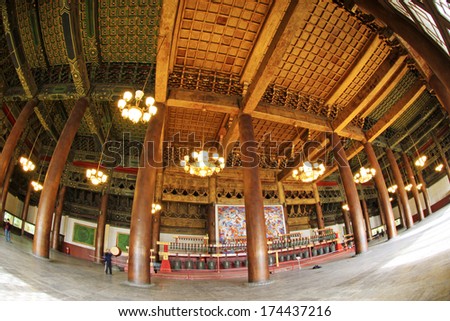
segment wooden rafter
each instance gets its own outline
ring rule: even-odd
[[[158,88],[155,92],[155,98],[156,102],[161,102],[165,103],[167,98],[167,85],[169,76],[169,72],[174,29],[177,12],[178,2],[171,0],[169,1],[163,1],[162,5],[159,32],[158,43],[157,48],[156,67],[155,88]]]
[[[405,95],[401,97],[397,103],[392,106],[388,112],[372,126],[372,128],[366,132],[367,141],[372,142],[380,135],[400,117],[417,99],[426,89],[425,85],[417,81],[408,91]]]
[[[402,75],[406,72],[405,57],[396,60],[392,66],[389,59],[385,59],[371,79],[376,85],[372,88],[372,82],[368,82],[368,90],[366,86],[358,93],[365,98],[357,101],[353,100],[343,111],[339,113],[337,118],[333,121],[333,126],[338,134],[359,114],[365,110],[364,114],[368,114],[378,105],[370,102],[375,101],[379,101],[379,97],[387,95],[389,85],[397,83],[393,80],[398,79],[398,75]]]

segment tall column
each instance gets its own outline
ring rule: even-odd
[[[0,156],[0,189],[3,185],[3,184],[7,170],[14,153],[14,151],[21,136],[26,126],[28,118],[30,117],[34,110],[34,107],[37,105],[38,101],[35,97],[26,103],[26,104],[19,115],[3,147],[2,152]]]
[[[109,194],[104,191],[101,197],[100,210],[97,220],[97,224],[95,244],[95,262],[100,264],[104,253],[105,231],[107,216],[108,200]]]
[[[402,225],[402,226],[406,228],[406,220],[404,212],[404,209],[398,189],[397,189],[395,193],[396,193],[397,200],[399,213],[400,214],[400,218]]]
[[[31,180],[28,184],[27,192],[25,197],[24,204],[21,216],[22,222],[21,231],[21,235],[24,235],[24,231],[25,223],[27,219],[31,194],[33,190],[33,186],[31,184]]]
[[[284,187],[281,181],[277,181],[277,186],[279,198],[279,201],[283,208],[285,225],[286,229],[286,234],[289,234],[290,232],[290,228],[288,222],[288,214],[286,204],[285,194]]]
[[[11,180],[12,175],[14,171],[15,164],[13,160],[9,165],[7,172],[5,176],[5,180],[3,184],[3,187],[1,191],[1,202],[0,215],[2,219],[1,222],[5,221],[4,220],[4,217],[5,209],[8,193],[9,187]]]
[[[398,166],[394,155],[391,149],[387,148],[386,151],[386,155],[390,164],[392,172],[395,182],[398,187],[397,190],[398,194],[398,198],[400,201],[402,208],[405,220],[406,228],[411,228],[413,225],[413,221],[410,207],[408,201],[408,197],[406,192],[405,187],[400,170]]]
[[[58,193],[57,204],[55,210],[55,211],[52,236],[52,249],[57,250],[58,250],[59,242],[59,235],[61,224],[62,214],[63,210],[64,200],[66,190],[66,186],[62,185],[64,186],[61,186]]]
[[[146,132],[140,160],[140,166],[137,175],[136,186],[132,208],[130,230],[128,276],[128,281],[131,285],[144,286],[150,284],[150,258],[152,222],[151,208],[154,200],[156,183],[158,168],[162,167],[161,159],[162,149],[162,139],[166,108],[165,104],[157,104],[158,110],[156,115],[152,117],[148,124]]]
[[[423,177],[422,171],[420,168],[417,172],[418,180],[419,178],[419,183],[423,185],[422,186],[421,189],[424,201],[427,211],[427,216],[431,214],[432,214],[431,204],[429,196],[427,189],[426,183]]]
[[[409,157],[405,154],[407,153],[402,153],[402,156],[406,170],[408,177],[409,183],[413,184],[412,185],[412,190],[413,196],[418,214],[419,219],[420,221],[424,219],[424,217],[422,205],[419,198],[419,195],[416,182],[415,180],[414,173],[411,167]]]
[[[346,234],[350,234],[352,233],[351,224],[349,218],[348,211],[342,208],[342,207],[344,204],[344,202],[341,203],[342,214],[344,219],[344,223],[346,232]]]
[[[151,248],[154,249],[153,256],[154,254],[155,260],[155,261],[159,261],[159,246],[157,242],[160,241],[160,236],[161,216],[161,211],[156,211],[156,212],[152,214],[152,239]]]
[[[397,228],[396,230],[394,215],[391,203],[389,199],[389,195],[384,178],[382,174],[382,170],[377,159],[375,152],[371,143],[367,141],[364,145],[364,148],[369,161],[371,167],[375,169],[376,173],[373,179],[378,192],[378,198],[381,205],[381,212],[380,214],[383,222],[383,214],[384,216],[384,222],[386,225],[386,229],[388,240],[397,236]]]
[[[368,211],[367,204],[364,198],[361,198],[361,202],[364,218],[366,228],[366,232],[367,238],[369,241],[372,240],[372,235],[371,228],[370,219]]]
[[[312,185],[314,194],[316,211],[317,215],[317,219],[318,229],[324,229],[325,227],[323,214],[322,209],[320,202],[320,197],[317,185],[318,184],[314,183]]]
[[[211,244],[215,244],[216,242],[215,222],[215,205],[213,204],[209,204],[206,209],[207,213],[206,212],[207,218],[207,225],[208,223],[207,231],[209,239],[209,243]]]
[[[55,208],[56,198],[61,178],[73,140],[81,123],[85,111],[89,102],[86,97],[81,97],[75,104],[66,123],[55,148],[48,168],[40,198],[36,221],[32,251],[34,255],[45,258],[49,258],[49,251],[50,235],[53,212]]]
[[[339,137],[336,133],[333,133],[332,138],[332,146],[335,160],[338,166],[350,212],[350,217],[352,224],[354,240],[355,240],[355,253],[358,254],[368,251],[368,244],[364,226],[364,222],[363,215],[356,187],[346,154]]]
[[[257,152],[257,142],[255,141],[252,123],[252,117],[248,114],[242,114],[239,118],[239,125],[243,179],[245,202],[246,229],[247,241],[248,277],[248,283],[266,283],[269,279],[269,274],[267,244],[266,230],[262,192],[262,188],[259,173],[259,158]]]
[[[447,160],[445,153],[442,148],[436,136],[434,135],[432,135],[432,137],[433,141],[437,148],[442,162],[446,171],[449,182],[450,180],[450,167]]]

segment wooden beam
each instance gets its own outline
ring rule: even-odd
[[[400,74],[402,69],[406,72],[405,55],[392,63],[389,58],[384,60],[375,73],[358,94],[343,111],[339,113],[337,118],[333,122],[333,126],[338,134],[360,113],[365,110],[367,112],[369,105],[372,100],[376,100],[385,93],[389,93],[388,88],[389,84],[397,83],[391,80],[396,77],[396,75]],[[374,103],[372,106],[376,106]]]
[[[158,102],[165,103],[167,98],[167,87],[170,70],[171,49],[172,47],[174,29],[177,13],[178,1],[170,0],[162,1],[161,15],[159,23],[160,24],[157,48],[155,86],[155,101]]]
[[[310,16],[313,7],[316,1],[298,0],[293,0],[289,5],[277,30],[266,52],[259,68],[250,84],[247,92],[243,100],[242,109],[243,113],[251,113],[257,107],[269,84],[271,83],[274,76],[279,69],[279,66],[287,50],[293,39],[293,36],[297,31],[302,29],[302,25],[306,23]]]
[[[418,81],[416,81],[411,87],[406,94],[399,99],[382,118],[377,121],[373,126],[373,127],[366,132],[367,141],[372,142],[380,135],[400,117],[418,98],[426,89],[425,85]]]
[[[220,94],[180,89],[171,89],[167,101],[167,105],[173,107],[179,107],[199,110],[203,110],[226,113],[233,115],[237,115],[239,112],[239,101],[240,97],[236,96],[225,96]]]
[[[241,79],[241,83],[245,83],[250,84],[256,73],[257,72],[265,53],[267,49],[270,45],[270,41],[274,38],[276,32],[282,20],[289,5],[292,1],[288,0],[280,0],[278,1],[274,1],[270,9],[269,15],[265,20],[262,29],[259,34],[258,38],[252,50],[252,52],[244,68]]]
[[[294,110],[283,107],[276,107],[266,104],[261,103],[252,114],[254,118],[267,120],[285,124],[296,125],[300,127],[322,132],[331,132],[334,130],[326,117],[304,112],[298,110]],[[351,138],[360,141],[365,140],[364,132],[358,127],[350,125],[342,131],[341,136]]]
[[[337,87],[333,89],[333,91],[327,100],[326,99],[325,105],[333,105],[338,99],[342,94],[351,84],[367,64],[377,49],[382,43],[382,41],[376,34],[366,46],[362,55],[359,56],[356,62],[355,62],[342,81],[340,81]]]

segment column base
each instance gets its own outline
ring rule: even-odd
[[[267,281],[263,281],[251,282],[245,283],[246,286],[251,287],[255,287],[268,285],[274,283],[274,281],[272,280],[265,280]]]
[[[154,284],[153,283],[143,284],[136,283],[128,281],[125,281],[123,284],[128,286],[142,288],[150,288],[154,286]]]

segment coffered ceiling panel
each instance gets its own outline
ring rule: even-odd
[[[226,1],[203,1],[187,0],[184,4],[180,21],[176,47],[174,55],[174,65],[193,67],[203,70],[208,70],[224,72],[229,74],[240,75],[257,38],[262,25],[272,3],[268,0],[256,1],[230,0]]]
[[[317,98],[325,99],[332,91],[334,87],[358,57],[371,35],[371,31],[353,16],[328,1],[319,1],[304,29],[299,31],[293,36],[293,40],[284,57],[279,70],[274,79],[275,85],[287,88],[293,91]]]
[[[159,26],[160,8],[160,1],[156,0],[106,0],[98,2],[100,33],[100,47],[102,60],[106,62],[141,62],[150,63],[155,62],[158,30]]]
[[[58,65],[67,64],[67,58],[66,47],[63,36],[63,31],[60,12],[60,1],[39,1],[39,14],[41,30],[46,54],[50,65]]]

